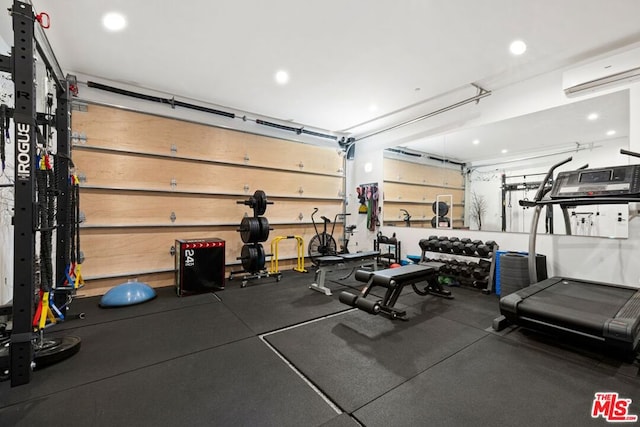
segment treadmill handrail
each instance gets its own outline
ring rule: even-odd
[[[635,157],[639,157],[640,159],[640,153],[636,152],[634,152],[621,148],[620,150],[620,154],[627,155]]]
[[[548,171],[543,180],[542,180],[533,200],[538,201],[542,200],[545,193],[545,187],[549,181],[555,169],[571,161],[572,161],[572,156],[568,158],[559,162],[551,167]]]

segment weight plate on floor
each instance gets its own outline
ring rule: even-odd
[[[66,359],[77,353],[79,351],[81,344],[81,340],[79,337],[71,336],[62,336],[64,337],[50,338],[45,339],[34,347],[34,355],[35,369],[43,368]]]

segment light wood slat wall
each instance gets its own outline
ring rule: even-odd
[[[86,259],[82,266],[84,275],[88,271],[93,277],[105,277],[171,269],[174,267],[174,258],[170,252],[176,238],[187,239],[218,237],[226,240],[226,261],[228,265],[241,263],[236,258],[239,254],[243,244],[236,230],[237,226],[225,227],[193,227],[177,230],[166,227],[122,228],[118,227],[82,229],[81,247]],[[305,226],[275,226],[271,232],[269,241],[263,243],[266,253],[270,254],[270,243],[275,236],[301,235],[307,243],[313,234],[313,227]],[[280,242],[279,252],[295,254],[293,243]]]
[[[398,160],[396,159],[384,158],[384,181],[392,181],[410,184],[421,184],[438,186],[464,188],[464,177],[460,170],[453,169],[445,167],[440,167],[420,164],[413,162]]]
[[[141,153],[162,155],[187,159],[206,160],[253,166],[269,167],[281,170],[293,170],[342,176],[343,162],[336,149],[318,147],[314,150],[304,144],[246,133],[173,119],[97,105],[88,105],[89,111],[85,114],[74,111],[73,122],[73,131],[87,136],[86,142],[79,141],[80,145]]]
[[[299,235],[304,238],[306,255],[308,242],[315,233],[309,215],[318,207],[317,219],[323,214],[332,219],[343,210],[343,154],[338,148],[309,145],[109,107],[89,104],[86,111],[73,110],[72,131],[75,135],[72,154],[77,174],[81,177],[80,206],[86,219],[80,228],[81,248],[86,258],[82,266],[86,284],[82,294],[100,294],[117,284],[135,277],[154,286],[172,285],[174,262],[170,249],[178,239],[219,237],[226,241],[227,271],[241,269],[238,259],[243,244],[237,231],[244,215],[253,216],[253,211],[247,206],[236,202],[249,198],[258,189],[265,191],[270,201],[265,216],[273,229],[263,247],[270,254],[270,242],[277,236]],[[295,266],[296,246],[292,240],[279,242],[280,270]],[[342,224],[337,224],[334,237],[340,242]]]
[[[256,168],[239,165],[232,165],[200,162],[191,160],[151,157],[143,155],[91,149],[83,147],[74,149],[74,160],[77,172],[85,177],[83,184],[106,188],[157,190],[161,191],[198,192],[213,194],[223,194],[248,195],[253,194],[254,189],[262,189],[270,196],[291,197],[338,198],[343,187],[341,177],[280,170]]]
[[[405,209],[411,214],[411,227],[419,227],[430,228],[433,214],[432,206],[439,195],[451,195],[453,199],[453,204],[450,215],[453,219],[453,226],[461,229],[464,225],[464,177],[460,170],[443,167],[425,165],[396,159],[384,158],[383,167],[384,185],[383,189],[384,211],[383,216],[385,224],[401,226],[405,224],[402,220],[404,216],[399,209]]]
[[[188,193],[175,193],[105,189],[84,187],[79,201],[86,218],[84,227],[122,226],[180,226],[237,224],[244,215],[252,216],[253,212],[247,205],[235,203],[248,197],[210,194],[199,194],[195,197]],[[296,199],[274,199],[274,205],[268,205],[266,216],[271,224],[307,224],[311,221],[310,216],[314,209],[318,207],[317,220],[322,214],[333,220],[336,212],[336,202],[332,200]],[[175,216],[175,221],[170,220],[173,212]]]

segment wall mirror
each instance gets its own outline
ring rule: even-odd
[[[558,170],[572,170],[587,164],[592,168],[632,163],[633,159],[619,154],[619,149],[629,147],[629,90],[624,90],[498,122],[448,133],[384,150],[383,219],[385,225],[403,227],[446,228],[529,233],[533,210],[520,207],[517,201],[532,198],[538,185],[551,165],[571,156],[574,160]],[[628,209],[626,205],[596,205],[569,209],[572,235],[581,235],[624,238],[628,236]],[[556,206],[552,211],[543,214],[538,233],[565,234],[565,227],[560,208]],[[435,208],[444,206],[438,200],[443,200],[448,204],[444,218]]]

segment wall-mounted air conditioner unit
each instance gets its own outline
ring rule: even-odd
[[[563,73],[563,87],[564,91],[567,96],[575,96],[620,84],[628,83],[636,80],[640,80],[640,47],[630,50],[588,63],[568,70]]]

